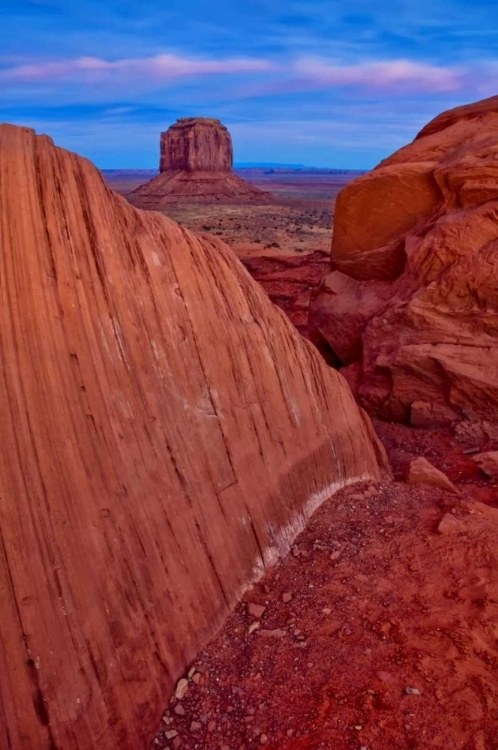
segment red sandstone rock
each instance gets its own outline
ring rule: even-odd
[[[231,137],[226,127],[218,119],[198,118],[184,118],[179,120],[165,132],[161,133],[160,148],[160,172],[180,170],[191,172],[231,172],[233,165],[233,151]]]
[[[494,481],[498,481],[498,451],[490,451],[473,456],[473,459],[477,464],[482,472],[487,476]]]
[[[419,457],[410,461],[406,483],[413,484],[422,484],[439,488],[456,493],[458,492],[452,482],[448,479],[444,473],[432,465],[428,460],[423,457]]]
[[[175,202],[182,201],[194,202],[215,201],[226,203],[266,203],[268,195],[241,178],[233,172],[233,151],[230,133],[219,120],[204,118],[185,118],[179,120],[165,132],[161,133],[160,175],[133,191],[127,198],[136,206],[149,209],[160,210]]]
[[[477,102],[462,106],[444,112],[435,118],[423,128],[417,136],[418,139],[441,131],[451,126],[456,123],[468,120],[475,120],[475,125],[479,125],[480,118],[489,114],[498,114],[498,96],[494,96]]]
[[[160,215],[138,211],[108,189],[91,163],[60,148],[27,128],[0,126],[0,302],[1,330],[0,423],[2,428],[0,462],[0,745],[1,749],[134,750],[146,747],[164,708],[164,696],[184,674],[185,666],[221,624],[246,587],[289,546],[315,508],[338,488],[361,479],[378,479],[383,453],[340,374],[328,369],[314,348],[302,339],[221,241],[192,234]]]
[[[465,527],[463,523],[450,513],[446,513],[443,517],[438,525],[438,532],[443,535],[450,534],[461,533],[465,531]]]
[[[308,333],[308,315],[310,299],[313,290],[319,283],[327,271],[330,262],[328,253],[317,251],[312,253],[300,255],[262,256],[244,256],[239,258],[253,278],[259,282],[270,298],[272,302],[282,309],[301,334],[306,337]]]
[[[336,203],[331,272],[312,299],[310,314],[311,338],[323,347],[324,342],[351,373],[344,373],[369,411],[385,418],[416,423],[447,422],[462,418],[483,419],[498,408],[498,293],[495,281],[498,270],[498,235],[496,218],[498,207],[498,97],[444,114],[428,125],[412,144],[400,150],[370,173],[345,187]]]

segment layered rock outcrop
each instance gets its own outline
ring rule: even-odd
[[[161,133],[160,146],[160,173],[165,172],[179,170],[191,172],[231,172],[233,165],[233,150],[231,137],[227,128],[218,119],[198,118],[181,118],[165,132]]]
[[[128,196],[130,202],[139,207],[158,210],[180,201],[196,202],[251,203],[265,203],[268,198],[267,194],[244,180],[233,172],[233,150],[231,137],[227,128],[218,119],[200,118],[184,118],[179,120],[165,132],[161,133],[160,148],[160,175],[147,183],[142,185]]]
[[[243,256],[239,258],[251,275],[264,289],[272,302],[282,309],[301,335],[308,337],[308,318],[310,298],[313,290],[321,281],[329,266],[329,254],[324,252],[316,251],[312,253],[302,255],[258,256]]]
[[[378,479],[383,453],[341,375],[328,369],[314,348],[302,339],[221,241],[193,235],[159,214],[138,211],[107,188],[97,170],[87,161],[54,145],[27,128],[0,126],[0,348],[0,421],[2,432],[0,459],[0,747],[18,750],[137,750],[148,746],[167,693],[188,662],[222,622],[246,586],[285,552],[318,504],[338,488],[361,479]]]
[[[311,304],[310,325],[314,341],[335,361],[345,366],[344,371],[364,405],[373,413],[389,419],[426,425],[464,418],[487,418],[498,409],[498,301],[496,280],[498,273],[498,96],[479,103],[444,113],[423,129],[414,142],[381,163],[375,170],[345,187],[336,201],[331,273],[325,279]]]

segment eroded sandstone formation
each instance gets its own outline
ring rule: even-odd
[[[496,280],[498,272],[498,96],[478,103],[444,113],[423,129],[414,142],[381,163],[375,170],[345,187],[336,201],[331,273],[327,276],[311,304],[310,319],[313,340],[336,362],[345,366],[344,372],[365,406],[373,413],[389,419],[427,425],[465,418],[487,418],[498,406],[498,297]]]
[[[127,198],[137,207],[159,210],[179,201],[197,202],[248,203],[265,203],[268,198],[267,194],[244,180],[233,172],[233,152],[231,136],[227,128],[218,119],[200,118],[184,118],[179,120],[165,132],[161,133],[160,148],[160,175],[132,192]]]
[[[2,432],[0,482],[0,747],[18,750],[135,750],[148,747],[167,693],[188,662],[219,626],[244,589],[291,544],[313,510],[336,489],[360,479],[377,479],[384,454],[341,375],[328,369],[312,345],[303,340],[220,240],[193,235],[161,215],[138,211],[107,188],[96,169],[87,161],[55,146],[29,129],[0,126],[0,298],[1,330],[0,421]]]
[[[233,167],[233,149],[230,133],[220,120],[204,118],[181,118],[165,132],[161,133],[160,146],[160,172],[179,170],[191,172],[230,172]]]
[[[329,254],[324,252],[316,251],[312,253],[300,255],[250,256],[243,256],[239,258],[251,275],[264,289],[272,302],[282,309],[301,335],[308,337],[308,317],[310,298],[313,289],[320,283],[329,266]]]

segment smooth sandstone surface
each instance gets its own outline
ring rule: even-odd
[[[327,368],[312,345],[304,341],[222,242],[193,235],[160,214],[138,211],[107,188],[97,170],[86,160],[54,146],[51,139],[24,128],[0,126],[0,304],[1,322],[0,421],[2,432],[0,481],[0,746],[4,750],[136,750],[147,747],[164,707],[165,697],[188,663],[221,624],[246,587],[289,546],[315,508],[336,489],[360,479],[378,479],[385,458],[369,422],[356,405],[342,375]]]
[[[380,164],[374,171],[347,186],[337,200],[331,271],[311,301],[310,322],[312,337],[323,349],[326,345],[346,367],[344,373],[354,386],[362,404],[373,414],[389,419],[427,425],[467,418],[487,418],[491,410],[498,408],[498,138],[498,96],[488,100],[440,115],[421,132],[414,142]]]
[[[129,201],[138,207],[155,210],[165,209],[172,203],[178,202],[241,203],[265,203],[268,199],[267,194],[244,180],[233,172],[233,147],[229,131],[219,120],[206,118],[184,118],[179,120],[165,132],[161,133],[160,142],[160,174],[149,182],[139,187],[128,196]]]

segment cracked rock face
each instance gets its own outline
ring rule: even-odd
[[[498,275],[498,96],[444,113],[423,129],[414,142],[381,163],[376,169],[345,187],[336,201],[331,273],[326,277],[310,305],[310,325],[313,340],[335,361],[345,366],[343,371],[369,412],[388,419],[439,424],[461,418],[489,417],[490,409],[498,409],[498,297],[496,280]]]
[[[161,215],[137,210],[107,188],[97,170],[86,160],[54,146],[50,139],[26,128],[0,126],[0,305],[1,327],[0,421],[2,428],[0,483],[0,745],[1,749],[135,750],[147,746],[164,709],[164,697],[184,672],[185,666],[220,626],[244,589],[277,557],[286,552],[312,511],[338,488],[360,479],[378,479],[384,454],[342,376],[328,368],[312,345],[304,341],[221,241],[192,234]]]

